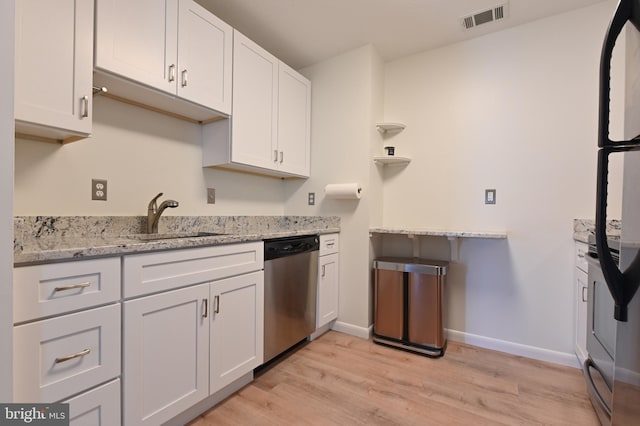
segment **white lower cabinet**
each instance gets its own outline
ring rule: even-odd
[[[320,243],[317,304],[317,313],[316,328],[320,328],[338,317],[339,268],[339,238],[338,234],[320,235]]]
[[[71,426],[110,426],[121,424],[120,397],[121,347],[120,257],[75,261],[18,267],[14,268],[14,370],[13,403],[41,403],[64,402],[69,403]]]
[[[113,426],[121,423],[120,408],[120,380],[117,379],[75,397],[61,402],[69,404],[69,426]]]
[[[163,292],[125,300],[123,308],[123,408],[125,425],[158,425],[168,421],[214,393],[244,376],[262,363],[263,345],[263,242],[125,256],[124,265],[125,284],[136,277],[146,282],[146,291],[154,292],[154,282]],[[148,268],[156,271],[148,275],[138,273]],[[166,291],[172,281],[180,288]],[[209,259],[206,266],[201,259]],[[188,276],[193,280],[189,286]]]
[[[575,318],[576,322],[575,331],[575,352],[581,365],[588,356],[587,349],[587,338],[588,326],[587,322],[588,298],[588,282],[587,263],[585,258],[588,248],[585,243],[576,242],[575,294],[575,306],[576,314]]]
[[[209,331],[208,308],[209,286],[205,284],[141,298],[124,303],[123,360],[123,401],[124,421],[126,425],[155,425],[163,423],[208,396],[208,373]]]
[[[210,353],[211,364],[210,385],[210,393],[212,394],[233,382],[263,363],[263,355],[264,273],[260,271],[219,281],[211,284],[211,297],[213,304],[211,318]]]

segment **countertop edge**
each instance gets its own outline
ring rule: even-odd
[[[130,238],[115,236],[84,240],[85,244],[61,248],[24,250],[20,252],[14,253],[14,267],[26,266],[38,264],[104,257],[110,257],[159,251],[202,247],[260,241],[268,239],[302,235],[317,235],[339,233],[340,227],[331,227],[329,228],[310,228],[295,230],[255,233],[222,235],[142,241]]]
[[[508,235],[506,231],[470,231],[448,230],[441,230],[417,228],[413,229],[409,228],[377,227],[372,227],[368,231],[373,234],[394,234],[407,235],[430,236],[458,237],[463,238],[475,238],[498,239],[507,239]]]

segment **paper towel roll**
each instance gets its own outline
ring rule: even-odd
[[[325,192],[326,196],[330,198],[341,199],[360,199],[362,194],[362,189],[358,183],[344,183],[342,184],[329,184],[325,186]]]

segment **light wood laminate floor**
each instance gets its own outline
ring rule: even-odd
[[[433,359],[390,348],[344,334],[331,331],[305,345],[256,377],[254,381],[234,395],[193,421],[189,426],[238,425],[516,425],[530,424],[587,426],[599,424],[589,401],[584,380],[580,370],[457,343],[450,341],[444,358]]]

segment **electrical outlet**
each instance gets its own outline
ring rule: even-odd
[[[308,194],[308,205],[315,205],[315,193],[311,192],[309,193]]]
[[[91,200],[95,200],[106,201],[107,199],[107,180],[101,179],[92,179],[92,184],[91,188],[92,196]]]
[[[494,189],[486,189],[485,192],[485,204],[496,204],[496,190]]]
[[[207,203],[210,204],[215,204],[215,188],[207,188]]]

